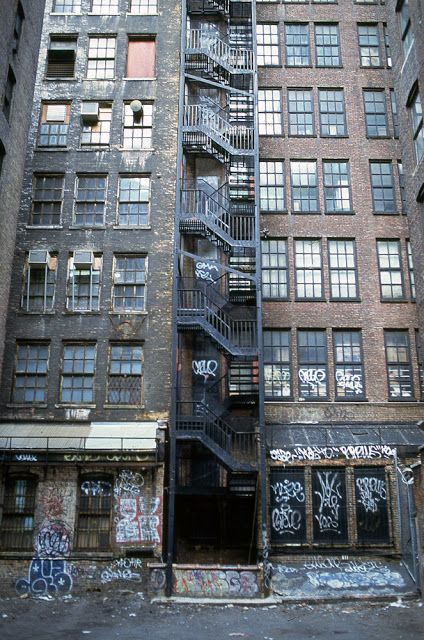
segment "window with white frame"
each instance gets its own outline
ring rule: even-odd
[[[293,213],[314,213],[319,211],[317,176],[317,170],[316,161],[301,160],[299,161],[291,161],[291,177],[292,199],[292,209]]]
[[[285,196],[284,173],[284,162],[279,160],[260,160],[260,208],[263,213],[278,212],[285,210]]]
[[[112,36],[95,36],[89,38],[87,70],[87,79],[113,79],[115,75],[115,64],[116,42],[116,37]]]
[[[349,163],[349,161],[329,160],[323,162],[324,195],[325,201],[325,209],[327,213],[347,213],[352,211]]]
[[[61,215],[63,199],[64,179],[64,175],[58,174],[34,174],[31,214],[29,222],[32,225],[46,226],[59,225],[61,221]]]
[[[395,300],[404,298],[404,292],[400,240],[377,240],[377,253],[379,272],[381,296],[382,300]]]
[[[115,255],[114,260],[113,278],[112,309],[116,312],[137,312],[144,311],[145,307],[146,262],[146,257],[139,255]]]
[[[271,239],[261,241],[262,257],[262,294],[264,298],[286,299],[288,296],[288,270],[287,239]]]
[[[114,15],[118,13],[119,9],[119,0],[91,0],[91,13],[95,14],[104,15]]]
[[[25,342],[21,342],[16,345],[16,355],[14,381],[12,395],[12,402],[20,404],[45,404],[47,396],[47,380],[49,364],[49,343]]]
[[[109,145],[112,113],[112,103],[88,103],[86,102],[82,104],[82,111],[84,111],[85,105],[89,105],[89,109],[86,111],[95,112],[93,117],[90,112],[89,117],[82,116],[81,146],[105,146]]]
[[[77,312],[94,312],[99,310],[100,292],[100,284],[102,265],[102,258],[101,254],[94,254],[90,251],[81,250],[83,251],[76,251],[69,256],[68,263],[67,298],[66,302],[68,311]]]
[[[142,107],[141,112],[134,113],[130,105],[133,103],[124,103],[124,110],[123,137],[123,149],[143,150],[152,148],[153,107],[153,103],[142,103]]]
[[[321,240],[308,238],[306,239],[299,239],[294,241],[295,259],[296,299],[322,299],[323,293],[323,276],[322,269]]]
[[[80,13],[81,9],[81,0],[54,0],[52,9],[54,13]]]
[[[354,300],[358,299],[358,285],[355,240],[347,239],[328,239],[328,246],[329,269],[330,281],[330,295],[332,300]]]
[[[129,0],[129,9],[130,13],[136,14],[147,15],[152,15],[156,14],[158,10],[157,7],[157,0]]]
[[[320,132],[321,136],[347,136],[347,131],[345,110],[344,89],[321,89],[318,91],[319,101],[320,127]]]
[[[82,405],[87,404],[92,404],[94,400],[94,384],[96,349],[96,343],[65,343],[63,347],[61,387],[60,399],[62,403]]]
[[[310,62],[309,25],[300,23],[285,23],[285,40],[286,62],[286,66],[309,66]]]
[[[117,224],[120,226],[130,227],[135,226],[146,226],[149,222],[150,194],[150,177],[133,175],[131,176],[120,176],[119,181],[119,191],[118,214]]]
[[[340,41],[338,24],[315,24],[315,37],[316,65],[319,67],[337,67],[341,66]]]
[[[24,273],[21,300],[21,309],[27,312],[40,313],[44,313],[53,311],[55,295],[55,291],[57,267],[57,255],[44,250],[32,250],[27,255],[25,261]]]
[[[257,40],[257,62],[258,66],[274,66],[280,64],[280,51],[278,27],[278,24],[257,24],[256,28]]]
[[[77,176],[76,182],[74,212],[73,221],[74,225],[84,227],[92,227],[104,225],[107,182],[107,175],[81,174]]]
[[[280,89],[259,89],[258,94],[258,111],[259,135],[282,135],[282,116],[281,93]]]
[[[289,135],[302,136],[310,136],[314,135],[313,100],[312,90],[308,89],[288,89],[288,125]]]

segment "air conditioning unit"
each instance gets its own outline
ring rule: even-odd
[[[50,256],[49,252],[45,250],[30,250],[28,257],[28,264],[32,266],[32,267],[37,266],[45,266],[49,262]]]
[[[90,251],[82,250],[78,250],[74,252],[73,261],[74,267],[81,268],[86,268],[90,267],[93,263],[93,253]]]
[[[91,123],[96,123],[99,118],[99,104],[95,102],[83,102],[81,105],[81,117],[84,122]]]

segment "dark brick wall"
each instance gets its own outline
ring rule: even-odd
[[[14,52],[14,26],[18,0],[1,0],[0,5],[1,16],[0,25],[0,141],[6,151],[0,177],[0,242],[2,249],[2,259],[0,263],[0,367],[2,362],[9,289],[15,240],[16,226],[19,208],[27,138],[32,112],[32,101],[37,65],[39,45],[45,0],[20,0],[25,17],[18,49]],[[10,116],[7,121],[2,108],[9,66],[11,67],[16,79]]]
[[[175,200],[176,146],[178,107],[179,58],[181,3],[161,3],[158,16],[126,15],[124,1],[119,16],[102,16],[87,15],[88,4],[84,1],[82,14],[71,16],[50,15],[48,1],[43,33],[34,101],[34,117],[30,133],[11,292],[6,361],[3,375],[2,404],[9,402],[13,372],[13,356],[16,340],[51,339],[50,369],[47,407],[42,409],[4,408],[6,418],[27,419],[32,416],[45,419],[72,419],[76,415],[58,404],[60,359],[63,339],[97,341],[95,404],[83,416],[90,419],[117,420],[166,417],[169,407],[171,323],[171,275]],[[108,343],[122,339],[144,343],[144,405],[136,409],[103,409],[105,398]],[[67,260],[69,251],[84,248],[103,253],[103,267],[100,314],[65,314]],[[58,252],[58,273],[54,311],[50,314],[24,314],[19,309],[25,251],[38,248]],[[113,253],[147,253],[146,313],[122,316],[111,313],[112,266]],[[105,228],[84,230],[71,228],[75,176],[77,172],[107,173],[109,181]],[[151,223],[148,229],[115,229],[118,176],[121,172],[151,174]],[[31,204],[32,173],[50,171],[65,172],[65,191],[61,229],[26,228]],[[154,102],[153,143],[154,151],[121,151],[121,136],[123,101],[132,99],[149,100]],[[41,100],[72,100],[70,127],[67,150],[37,149],[36,142]],[[110,147],[105,151],[81,150],[79,143],[81,124],[79,112],[81,100],[113,101]],[[75,79],[67,81],[45,80],[44,73],[50,34],[76,34],[78,38]],[[156,79],[152,81],[124,80],[128,34],[153,35],[156,39]],[[88,34],[102,35],[112,34],[117,36],[116,80],[85,80]]]

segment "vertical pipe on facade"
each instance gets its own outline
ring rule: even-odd
[[[176,487],[176,424],[177,402],[177,386],[178,372],[177,368],[178,336],[177,316],[178,306],[178,272],[180,241],[179,225],[181,196],[181,178],[183,155],[182,139],[185,86],[185,56],[187,16],[186,0],[181,0],[181,32],[180,65],[179,103],[177,146],[176,171],[176,199],[174,233],[172,316],[172,373],[171,396],[170,427],[169,436],[168,501],[167,545],[166,568],[166,594],[168,598],[172,593],[172,567],[174,552],[175,491]]]

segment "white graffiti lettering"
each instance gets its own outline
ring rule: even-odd
[[[217,266],[208,262],[196,262],[195,267],[195,274],[197,278],[205,281],[214,282],[219,275],[219,270]],[[215,274],[215,277],[212,275]]]
[[[314,516],[318,523],[321,532],[328,531],[334,531],[339,532],[340,528],[339,516],[340,504],[342,497],[340,490],[341,484],[338,480],[338,473],[331,471],[325,471],[321,472],[316,472],[320,486],[320,490],[313,491],[319,498],[318,514]]]
[[[273,509],[272,514],[272,526],[275,531],[279,533],[288,533],[292,535],[301,528],[302,520],[302,516],[301,512],[295,509],[294,510],[290,504],[285,503],[278,508]]]
[[[81,490],[85,495],[92,496],[110,496],[112,488],[111,487],[111,483],[107,481],[93,480],[87,480],[82,482],[81,486]]]
[[[308,385],[311,389],[316,390],[320,385],[325,387],[326,374],[325,370],[321,369],[309,368],[303,368],[299,370],[298,375],[301,382],[304,384]]]
[[[354,391],[355,394],[360,395],[363,393],[362,376],[358,374],[354,374],[346,373],[340,370],[336,370],[336,378],[337,386],[344,389],[348,389]]]
[[[301,483],[297,481],[290,481],[286,479],[282,482],[277,482],[271,485],[271,489],[272,489],[275,495],[275,499],[277,503],[282,502],[289,502],[289,498],[293,498],[300,502],[305,502],[305,496],[304,489]]]
[[[132,569],[142,569],[142,563],[140,559],[130,558],[121,558],[116,560],[101,572],[101,580],[102,584],[110,583],[115,580],[123,580],[128,581],[141,582],[141,574]]]
[[[296,461],[332,460],[331,459],[343,457],[349,460],[360,459],[387,459],[395,457],[396,453],[396,449],[388,445],[350,445],[346,446],[331,446],[327,447],[323,446],[296,447],[291,450],[283,449],[271,449],[269,453],[272,460],[286,463]]]
[[[122,470],[119,475],[117,479],[115,484],[114,491],[115,496],[120,496],[125,495],[134,496],[139,495],[144,484],[144,480],[143,476],[139,473],[133,471],[127,470]]]
[[[192,360],[192,369],[196,376],[203,376],[205,383],[209,377],[209,376],[216,377],[216,373],[218,366],[218,362],[215,360],[207,360]]]
[[[15,460],[21,462],[37,462],[38,459],[36,455],[32,454],[15,454]]]
[[[375,477],[360,477],[356,479],[356,485],[358,489],[359,495],[358,501],[367,513],[376,513],[378,510],[378,503],[381,501],[386,501],[387,496],[386,491],[386,485],[385,481]]]

